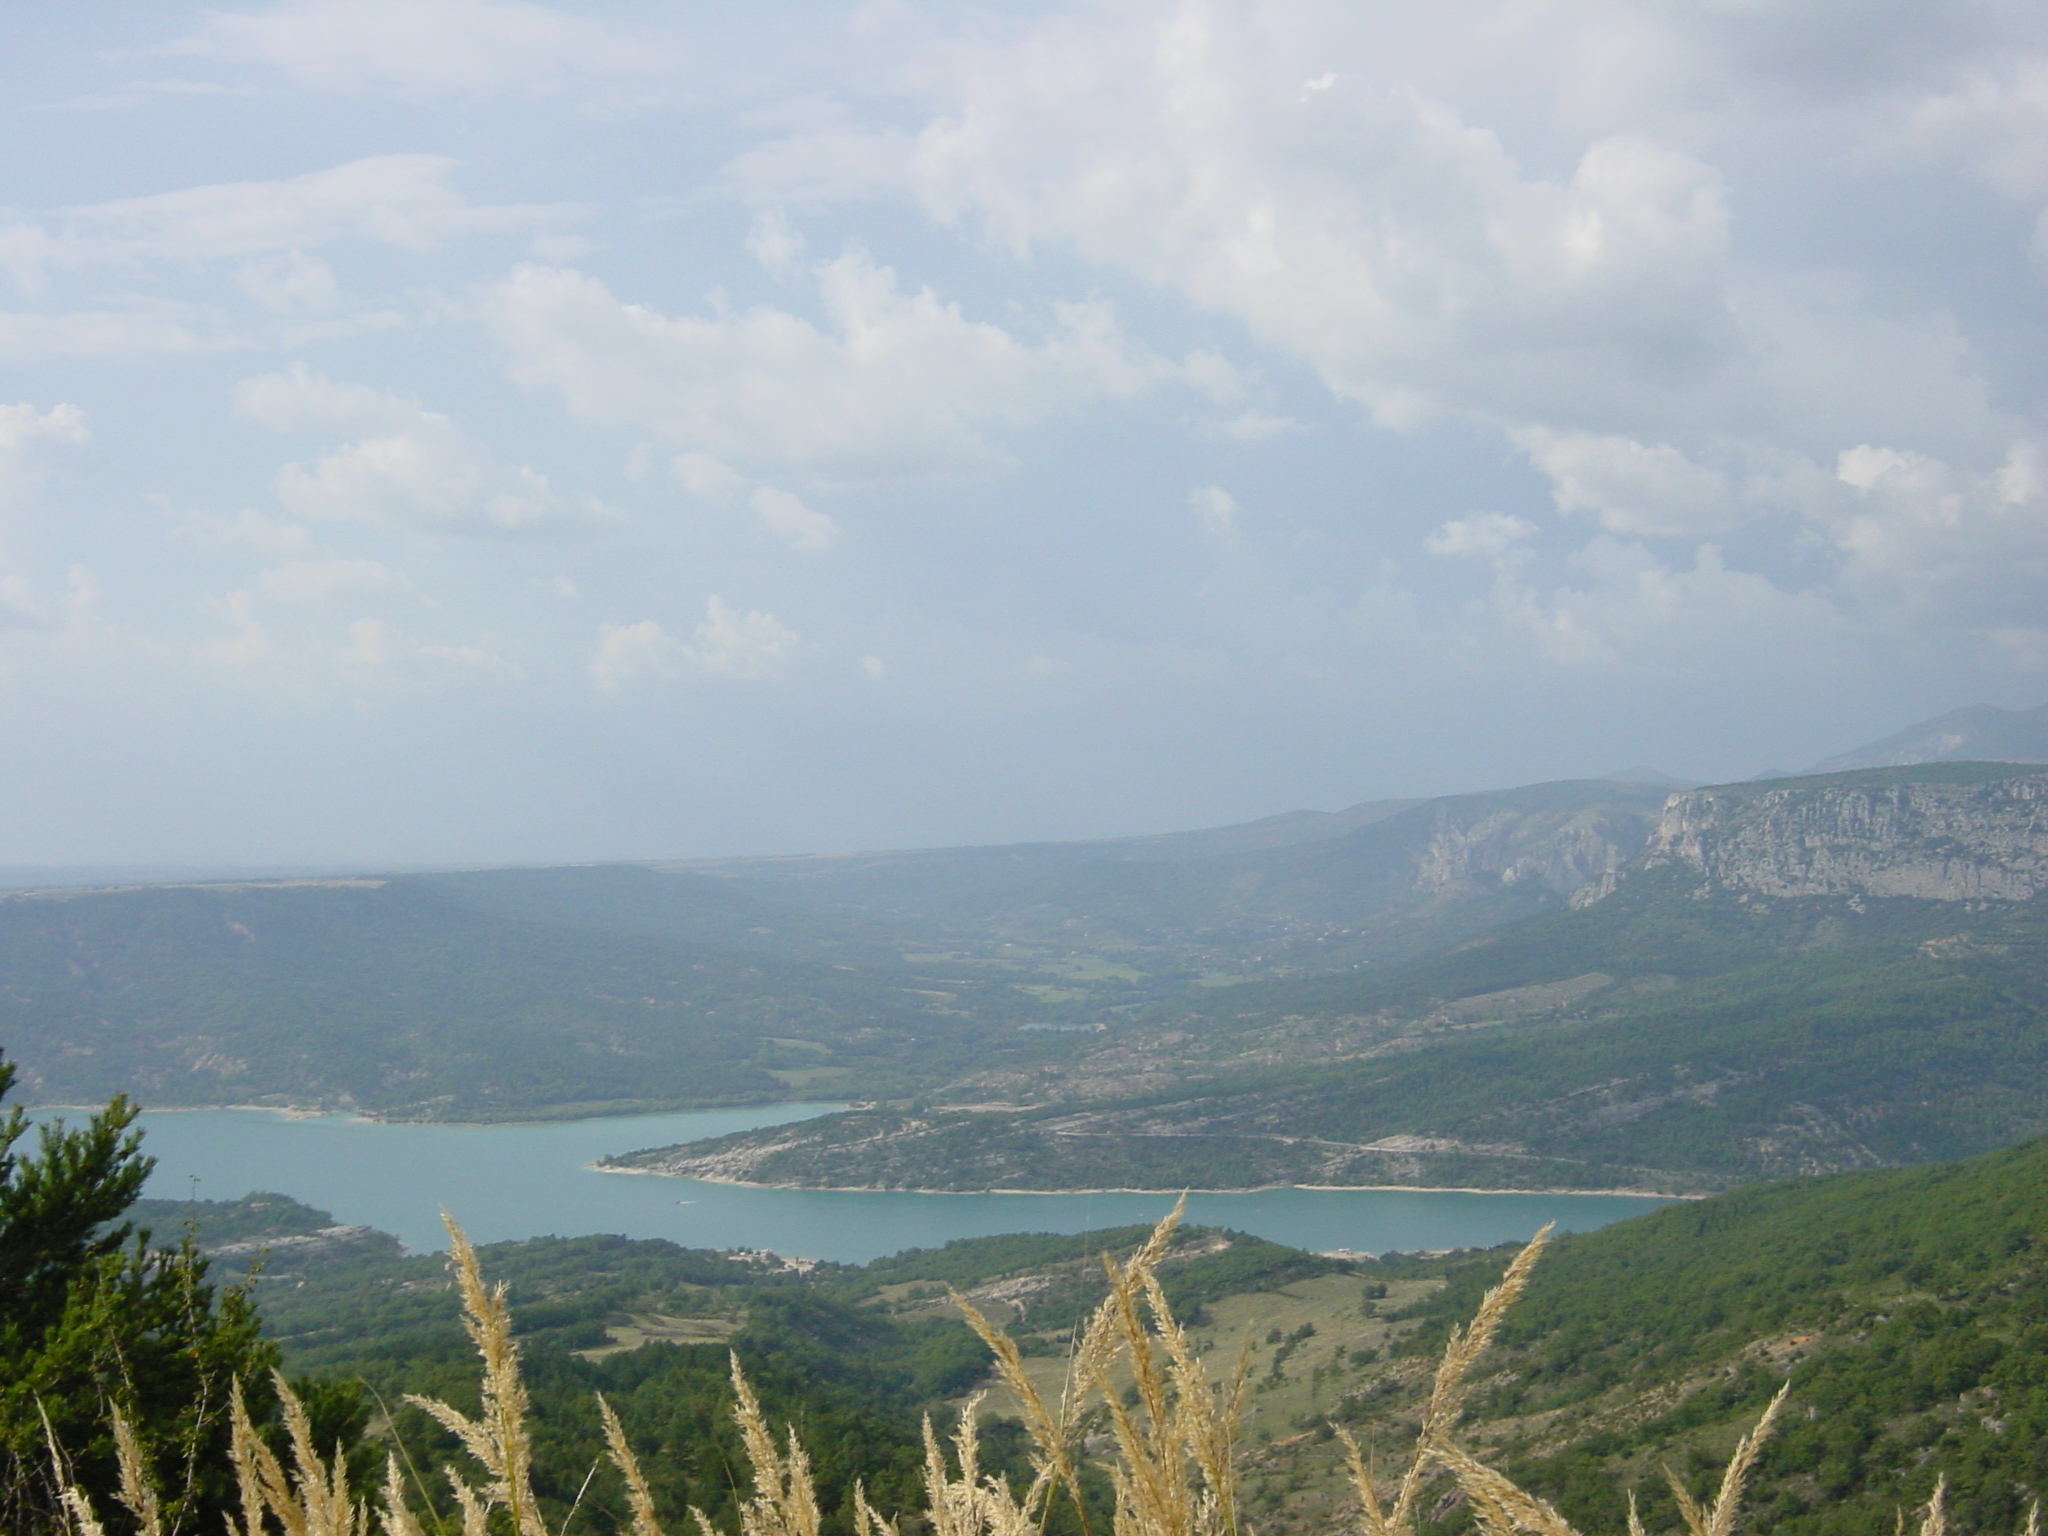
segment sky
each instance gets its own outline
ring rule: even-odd
[[[302,0],[215,8],[103,1],[24,11],[9,27],[0,246],[0,863],[517,863],[1108,837],[1651,766],[1696,781],[1796,768],[1960,705],[2048,700],[2048,10],[2036,4],[1810,0],[955,4],[541,5],[525,0]]]

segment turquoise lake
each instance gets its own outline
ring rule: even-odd
[[[147,1193],[162,1198],[230,1199],[256,1189],[277,1191],[333,1212],[338,1221],[380,1227],[419,1251],[445,1245],[437,1211],[445,1206],[478,1243],[551,1234],[617,1233],[704,1248],[764,1248],[788,1255],[854,1262],[965,1237],[1024,1231],[1074,1232],[1157,1219],[1173,1202],[1160,1194],[942,1194],[764,1189],[652,1176],[596,1173],[585,1165],[600,1156],[806,1118],[838,1105],[782,1105],[762,1108],[513,1125],[386,1124],[342,1115],[298,1117],[258,1110],[163,1111],[142,1115],[146,1151],[159,1161]],[[1527,1238],[1547,1220],[1571,1230],[1590,1230],[1667,1203],[1648,1197],[1387,1191],[1282,1190],[1191,1196],[1189,1220],[1224,1225],[1309,1249],[1411,1250],[1477,1246]]]

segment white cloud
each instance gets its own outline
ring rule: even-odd
[[[793,658],[800,643],[798,635],[767,613],[756,611],[739,612],[714,595],[708,599],[706,620],[695,628],[691,642],[685,644],[653,619],[625,625],[606,623],[600,626],[598,648],[587,668],[596,686],[612,693],[649,681],[672,680],[694,673],[733,679],[755,680],[773,677]]]
[[[748,503],[764,527],[799,551],[806,553],[821,553],[830,548],[838,537],[839,529],[832,519],[809,508],[793,493],[763,484],[753,491]]]
[[[1237,534],[1235,519],[1239,509],[1236,499],[1223,487],[1212,483],[1194,487],[1189,494],[1189,503],[1205,535],[1217,543],[1229,544],[1235,541]]]
[[[215,345],[194,328],[197,317],[189,307],[75,311],[62,313],[0,313],[0,361],[21,364],[60,358],[106,359],[149,354],[174,354],[201,351]]]
[[[237,276],[237,287],[263,309],[285,315],[329,313],[339,306],[342,296],[338,280],[328,263],[296,249],[282,254],[246,261]]]
[[[312,534],[302,525],[263,514],[252,508],[244,508],[231,516],[202,509],[183,510],[179,515],[179,532],[203,544],[219,547],[247,547],[269,557],[303,555],[313,544]]]
[[[692,495],[707,499],[728,500],[738,496],[747,486],[747,478],[710,454],[690,452],[677,456],[672,464],[672,472],[676,480]]]
[[[2048,626],[2034,625],[1996,626],[1985,633],[1992,656],[2019,671],[2038,674],[2048,672]]]
[[[527,530],[574,515],[576,510],[555,493],[544,476],[525,466],[500,467],[442,416],[423,412],[417,429],[361,440],[321,457],[309,467],[292,462],[279,472],[276,491],[290,514],[312,520],[342,520],[368,517],[410,520],[453,529]]]
[[[24,645],[47,656],[93,652],[132,651],[137,639],[108,623],[101,613],[101,585],[91,569],[77,562],[68,566],[61,588],[41,583],[29,572],[13,565],[0,549],[0,636],[9,641],[4,660],[17,661]]]
[[[230,97],[252,97],[258,93],[253,85],[229,85],[213,82],[173,79],[137,79],[125,82],[117,91],[86,93],[63,101],[33,104],[27,110],[58,112],[107,112],[132,110],[166,98]]]
[[[1736,494],[1722,474],[1698,464],[1667,444],[1646,445],[1629,438],[1523,428],[1509,434],[1553,484],[1553,498],[1560,513],[1590,513],[1610,532],[1627,535],[1694,536],[1726,530],[1741,519]]]
[[[784,809],[736,831],[717,795],[677,794],[568,831],[575,796],[551,796],[560,856],[649,834],[647,814],[708,817],[658,837],[860,842],[852,815],[897,837],[1035,835],[1085,802],[1103,819],[1250,814],[1464,772],[1454,755],[1551,774],[1591,729],[1714,738],[1712,766],[1671,747],[1616,752],[1703,774],[1822,754],[1768,746],[1773,729],[1854,739],[1951,701],[2035,702],[2048,661],[2048,481],[2032,233],[2048,261],[2048,9],[1966,0],[1872,7],[1479,0],[1457,7],[1165,0],[905,8],[876,31],[829,14],[476,0],[213,0],[126,26],[49,13],[75,67],[21,89],[150,106],[21,118],[62,148],[77,208],[23,180],[0,229],[0,357],[24,379],[0,436],[0,669],[10,701],[46,697],[57,732],[124,733],[154,762],[141,718],[233,720],[195,691],[134,709],[146,671],[35,675],[63,634],[132,623],[245,656],[250,685],[301,684],[324,705],[396,681],[486,676],[502,655],[549,679],[520,710],[390,712],[362,741],[457,740],[505,802],[590,751],[580,782],[602,788],[604,742],[563,731],[517,775],[484,760],[599,689],[690,689],[689,707],[641,710],[613,746],[752,741],[752,797]],[[774,671],[843,689],[841,783],[790,745],[816,720],[758,704]],[[558,547],[439,536],[594,522],[582,491],[631,481],[632,536]],[[920,711],[974,717],[926,778],[885,769]],[[1068,789],[984,794],[1027,738],[1054,743]],[[568,428],[523,434],[477,367],[515,372]],[[1307,747],[1231,775],[1253,718],[1283,722]],[[1018,467],[1016,486],[873,488],[891,477],[959,478]],[[1168,806],[1158,756],[1171,740],[1198,769]],[[59,399],[90,407],[93,444],[57,431]],[[335,806],[358,805],[361,776],[327,755]],[[419,798],[391,836],[450,835]],[[221,383],[247,374],[240,421],[221,421]],[[1328,720],[1379,721],[1385,730],[1316,735]],[[140,50],[184,32],[171,69]],[[688,38],[663,56],[638,25]]]
[[[1285,45],[1311,35],[1252,11],[1186,6],[1055,14],[945,47],[922,79],[937,104],[913,140],[882,129],[864,140],[840,123],[796,135],[733,164],[728,179],[741,195],[765,201],[833,189],[842,197],[905,189],[941,221],[976,226],[993,242],[1022,253],[1042,244],[1068,248],[1243,322],[1257,339],[1313,366],[1331,388],[1400,426],[1446,411],[1565,424],[1607,412],[1634,418],[1659,401],[1683,403],[1745,347],[1730,304],[1728,207],[1720,173],[1682,149],[1636,132],[1596,136],[1562,177],[1528,172],[1493,133],[1408,85],[1365,82],[1321,92],[1305,112]]]
[[[436,607],[405,574],[379,561],[311,553],[265,569],[240,588],[208,598],[201,606],[226,628],[196,642],[190,654],[216,672],[280,685],[315,698],[336,688],[383,691],[475,682],[517,683],[522,670],[488,643],[421,638],[392,616],[401,611],[420,619]]]
[[[472,205],[451,185],[458,161],[433,154],[389,154],[357,160],[330,169],[273,181],[224,183],[59,210],[41,219],[17,217],[0,227],[0,262],[26,290],[41,291],[49,272],[99,267],[137,267],[285,256],[341,239],[364,239],[418,253],[431,252],[454,240],[474,235],[508,232],[577,216],[563,205]]]
[[[840,534],[839,526],[828,516],[808,507],[797,494],[766,484],[754,486],[745,503],[763,528],[803,553],[821,553],[830,548]],[[691,495],[714,502],[731,503],[748,491],[749,480],[721,460],[699,451],[678,455],[670,467],[674,477]]]
[[[598,648],[587,668],[598,689],[613,693],[643,682],[678,677],[687,669],[686,647],[654,620],[644,620],[628,625],[605,623],[600,626]]]
[[[1851,494],[1819,516],[1823,531],[1844,559],[1839,579],[1845,594],[1891,625],[1959,625],[1984,636],[2037,626],[2048,581],[2048,450],[2035,441],[2015,443],[1997,467],[1973,472],[1914,451],[1862,444],[1839,453],[1836,476]]]
[[[575,415],[612,426],[652,428],[696,452],[775,464],[832,481],[986,472],[1010,462],[988,433],[1031,424],[1095,400],[1133,397],[1175,377],[1178,370],[1128,341],[1107,305],[1056,305],[1052,327],[1035,343],[988,322],[973,321],[928,289],[906,293],[892,272],[856,250],[814,269],[826,325],[771,306],[675,318],[617,299],[601,281],[570,270],[528,266],[484,292],[479,307],[516,380],[559,391]]]
[[[1922,147],[1961,161],[1988,184],[2015,202],[2036,203],[2048,198],[2048,57],[2041,50],[2012,45],[2014,40],[1910,100],[1906,136]]]
[[[1863,443],[1838,453],[1830,488],[1812,465],[1791,456],[1738,484],[1631,441],[1524,441],[1557,485],[1560,508],[1594,512],[1605,526],[1668,537],[1735,519],[1735,511],[1775,505],[1803,516],[1805,555],[1823,574],[1798,581],[1731,567],[1714,544],[1699,545],[1689,567],[1663,559],[1641,545],[1603,532],[1568,558],[1569,581],[1547,591],[1526,576],[1538,528],[1523,519],[1490,512],[1446,523],[1425,541],[1433,554],[1481,556],[1493,562],[1492,589],[1476,608],[1554,665],[1647,673],[1688,667],[1687,654],[1739,669],[1764,663],[1774,647],[1808,668],[1857,646],[1897,646],[1980,657],[1985,665],[2035,672],[2048,656],[2041,643],[2041,593],[2048,590],[2048,449],[2032,441],[2017,442],[1995,467],[1970,471],[1917,451]]]
[[[1240,442],[1255,443],[1303,433],[1310,430],[1306,424],[1289,417],[1255,410],[1248,410],[1222,424],[1220,430],[1227,436]]]
[[[417,404],[368,386],[340,383],[314,371],[302,361],[286,372],[245,378],[236,385],[233,402],[236,414],[273,432],[290,433],[375,426],[400,426],[418,417]]]
[[[88,439],[85,414],[79,407],[64,402],[44,411],[29,403],[0,405],[0,514],[9,514],[0,529],[14,524],[14,514],[30,512],[49,475],[48,447],[78,445]],[[15,565],[4,545],[0,545],[0,633],[22,630],[60,638],[67,644],[99,631],[97,583],[83,565],[73,565],[67,592],[49,591],[30,569]]]
[[[596,242],[584,236],[553,233],[544,233],[534,237],[528,244],[528,253],[536,260],[549,263],[564,264],[591,254],[599,249]]]
[[[1953,308],[1903,303],[1851,302],[1851,294],[1872,279],[1838,272],[1750,281],[1743,300],[1753,332],[1769,341],[1750,389],[1728,412],[1734,430],[1750,442],[1830,460],[1840,446],[1869,441],[1907,442],[1943,456],[1972,459],[1999,452],[2026,423],[2026,415],[2001,405],[1981,352]],[[1711,420],[1678,425],[1671,435],[1681,441],[1715,427]]]
[[[746,248],[765,269],[775,276],[787,279],[793,278],[800,272],[800,263],[806,249],[805,237],[790,225],[785,213],[779,207],[756,211],[746,239]]]
[[[1206,395],[1218,405],[1226,405],[1240,399],[1245,392],[1244,379],[1239,369],[1220,353],[1212,349],[1200,349],[1188,354],[1182,363],[1181,378],[1191,387]]]
[[[1431,553],[1447,556],[1478,556],[1498,560],[1516,550],[1537,533],[1534,525],[1516,516],[1494,512],[1481,512],[1443,524],[1426,539],[1425,546]]]
[[[381,563],[365,559],[333,558],[292,561],[263,571],[251,585],[251,592],[264,601],[294,608],[316,608],[338,603],[393,597],[418,598],[417,590],[409,579]]]
[[[0,501],[12,500],[39,487],[47,468],[41,451],[46,444],[75,445],[88,439],[85,414],[77,405],[61,403],[46,411],[26,403],[0,405]]]
[[[692,664],[709,675],[755,680],[775,675],[794,657],[800,637],[769,614],[757,611],[738,612],[714,594],[707,602],[707,619],[694,630],[694,644],[685,650]]]
[[[1837,478],[1843,483],[1867,493],[1886,480],[1897,482],[1912,478],[1939,477],[1941,469],[1925,456],[1914,452],[1863,445],[1843,450],[1838,456]]]
[[[244,380],[236,389],[236,410],[244,417],[279,433],[336,430],[363,434],[308,463],[292,462],[279,471],[274,485],[289,514],[311,521],[385,519],[459,532],[533,532],[606,521],[617,514],[593,497],[578,502],[555,491],[545,475],[527,466],[501,464],[487,447],[464,434],[448,416],[424,409],[416,400],[367,387],[338,383],[296,363],[291,371]]]
[[[1486,610],[1518,644],[1534,643],[1537,655],[1553,666],[1649,676],[1709,676],[1733,665],[1749,675],[1796,655],[1811,666],[1842,646],[1856,626],[1836,605],[1821,594],[1788,592],[1759,573],[1729,569],[1715,545],[1700,545],[1689,568],[1663,561],[1642,546],[1600,534],[1570,560],[1571,583],[1546,591],[1521,578],[1512,564],[1500,564]]]
[[[1790,632],[1904,633],[1923,621],[1962,625],[2019,655],[2048,578],[2048,493],[2037,483],[2031,443],[2039,372],[2009,343],[1975,345],[1968,299],[1943,287],[1961,250],[1995,283],[2001,260],[2023,275],[2009,213],[1983,220],[1974,188],[1927,179],[1954,166],[2031,213],[2048,195],[2048,25],[2020,13],[1935,5],[1869,23],[1774,6],[1652,11],[1626,5],[1478,4],[1455,19],[1311,4],[1281,10],[1142,0],[1134,6],[1036,10],[939,39],[908,74],[925,103],[912,129],[819,111],[727,166],[727,190],[757,207],[896,197],[999,251],[1076,257],[1243,324],[1251,339],[1401,430],[1452,415],[1499,430],[1548,479],[1557,511],[1604,531],[1578,555],[1588,578],[1546,596],[1519,585],[1540,535],[1531,521],[1494,512],[1448,522],[1426,540],[1432,552],[1485,557],[1522,614],[1546,614],[1556,655],[1625,655],[1628,633],[1672,635],[1709,612]],[[1942,206],[1943,244],[1873,250],[1865,224],[1873,197]],[[1710,538],[1742,527],[1745,571],[1714,552],[1668,565],[1627,540]],[[1213,430],[1251,442],[1293,429],[1287,418],[1253,408]],[[1741,184],[1747,223],[1738,232],[1729,187]]]
[[[385,91],[416,97],[546,96],[593,82],[636,81],[658,76],[675,67],[677,52],[662,40],[522,0],[288,0],[253,14],[210,12],[196,34],[164,46],[164,53],[277,69],[302,88],[342,92]]]

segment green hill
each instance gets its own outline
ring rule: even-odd
[[[1006,1051],[1028,1051],[1039,1037],[1017,1034],[1014,1022],[1040,1016],[1034,999],[1007,986],[958,981],[973,1007],[949,1009],[898,962],[887,974],[681,939],[510,915],[467,899],[434,879],[399,878],[0,896],[0,1044],[20,1066],[25,1089],[42,1102],[86,1102],[126,1091],[152,1104],[271,1103],[351,1107],[418,1118],[463,1118],[768,1101],[859,1073],[868,1092]]]
[[[1679,1206],[1557,1243],[1503,1332],[1502,1352],[1473,1401],[1481,1435],[1510,1473],[1555,1499],[1583,1530],[1621,1528],[1623,1489],[1639,1485],[1651,1529],[1677,1524],[1656,1469],[1662,1460],[1684,1469],[1723,1449],[1784,1379],[1791,1380],[1791,1410],[1761,1464],[1749,1527],[1801,1536],[1868,1531],[1929,1496],[1936,1476],[1948,1479],[1952,1511],[1965,1531],[2018,1531],[2048,1478],[2048,1139],[1959,1163],[1766,1185]],[[1450,1322],[1467,1316],[1495,1263],[1454,1269],[1447,1286],[1415,1311],[1423,1325],[1404,1346],[1420,1365]]]
[[[575,1507],[579,1530],[626,1530],[619,1492],[609,1477],[586,1483],[604,1442],[592,1397],[604,1392],[643,1449],[657,1496],[673,1512],[695,1504],[730,1524],[742,1454],[732,1424],[728,1350],[738,1355],[773,1419],[796,1425],[817,1465],[828,1530],[851,1536],[854,1481],[900,1508],[913,1506],[920,1416],[935,1412],[943,1428],[987,1373],[990,1357],[947,1300],[949,1285],[975,1293],[983,1305],[1027,1327],[1026,1348],[1057,1367],[1062,1336],[1105,1292],[1100,1254],[1132,1250],[1150,1231],[1137,1226],[1076,1235],[1023,1234],[963,1240],[862,1265],[787,1266],[776,1255],[688,1250],[667,1242],[600,1235],[493,1244],[480,1252],[487,1276],[508,1286],[538,1427],[536,1481],[556,1529]],[[254,1267],[261,1315],[289,1370],[319,1377],[331,1390],[391,1408],[376,1433],[399,1438],[409,1464],[437,1489],[436,1464],[462,1460],[453,1440],[403,1399],[410,1392],[473,1400],[476,1350],[463,1330],[445,1255],[405,1256],[381,1233],[345,1242],[327,1213],[261,1192],[234,1202],[139,1201],[133,1217],[161,1231],[187,1228],[226,1274]],[[1163,1273],[1168,1292],[1186,1313],[1229,1297],[1342,1278],[1355,1267],[1241,1234],[1194,1228],[1181,1233]],[[1028,1475],[1020,1431],[993,1425],[987,1441],[992,1466]],[[1052,1527],[1059,1536],[1080,1536],[1068,1511]]]

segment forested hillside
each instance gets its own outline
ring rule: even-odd
[[[1660,1459],[1693,1466],[1695,1450],[1720,1445],[1789,1378],[1793,1411],[1764,1454],[1752,1528],[1817,1535],[1871,1530],[1927,1497],[1943,1476],[1960,1526],[1971,1531],[2017,1531],[2048,1484],[2048,1144],[2038,1140],[1960,1163],[1764,1186],[1679,1206],[1558,1243],[1509,1321],[1500,1358],[1473,1402],[1498,1461],[1589,1529],[1620,1526],[1626,1488],[1639,1486],[1652,1529],[1675,1521],[1654,1472]],[[1467,1316],[1493,1263],[1452,1270],[1449,1285],[1416,1311],[1424,1325],[1406,1347],[1425,1356],[1450,1322]]]
[[[946,1298],[954,1286],[1000,1314],[1041,1325],[1028,1347],[1051,1362],[1063,1335],[1104,1293],[1100,1254],[1130,1251],[1150,1229],[1139,1227],[1068,1236],[1023,1233],[901,1253],[866,1266],[788,1265],[775,1255],[689,1250],[661,1241],[599,1236],[497,1244],[481,1250],[487,1274],[509,1285],[526,1375],[541,1425],[534,1482],[556,1523],[584,1496],[580,1518],[599,1532],[624,1526],[615,1488],[585,1486],[604,1445],[593,1396],[602,1391],[648,1454],[650,1482],[666,1509],[703,1508],[727,1527],[745,1490],[734,1479],[745,1460],[731,1416],[730,1356],[737,1355],[774,1420],[795,1426],[812,1454],[829,1531],[850,1536],[855,1481],[887,1508],[917,1504],[921,1415],[935,1412],[944,1427],[987,1374],[990,1356]],[[438,1487],[437,1468],[463,1456],[452,1437],[402,1398],[409,1393],[473,1401],[476,1369],[444,1255],[404,1256],[390,1239],[352,1227],[277,1193],[254,1193],[237,1202],[140,1201],[134,1214],[149,1227],[192,1231],[224,1274],[255,1268],[261,1314],[288,1367],[358,1395],[362,1421],[389,1405],[383,1444],[402,1444],[424,1487]],[[1236,1234],[1197,1229],[1183,1233],[1165,1269],[1169,1292],[1183,1308],[1350,1273],[1355,1266]],[[1010,1424],[987,1437],[992,1466],[1028,1476],[1020,1431]],[[1055,1529],[1074,1530],[1069,1510]]]

